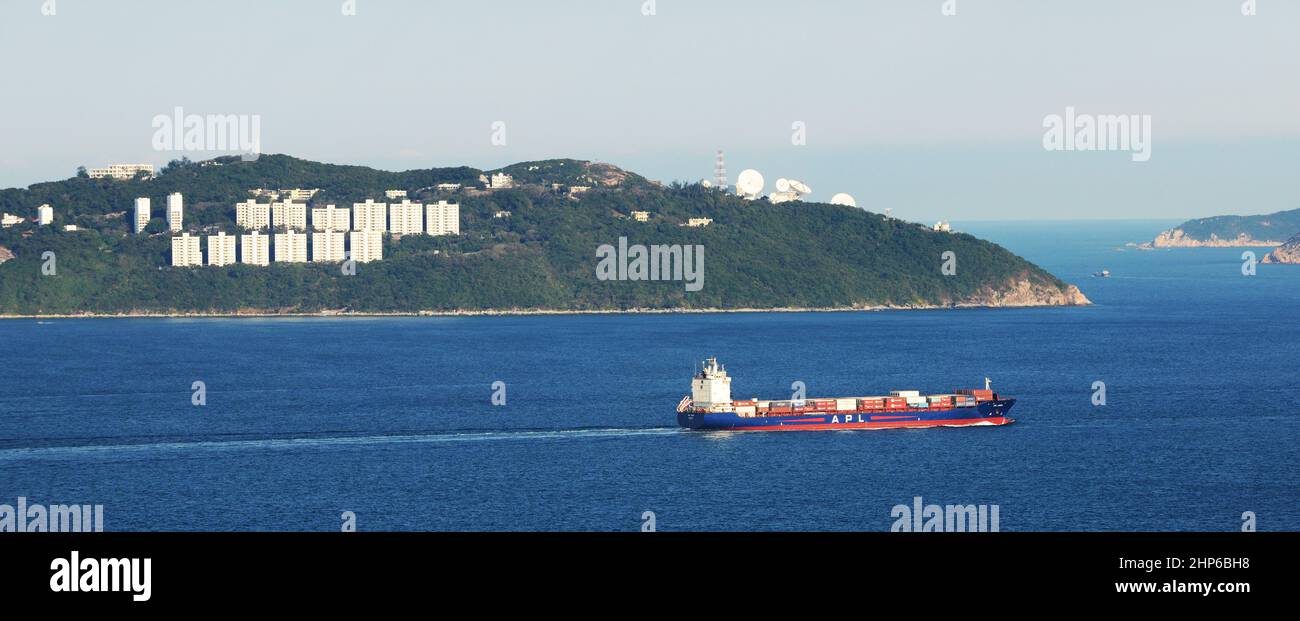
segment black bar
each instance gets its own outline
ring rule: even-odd
[[[1229,607],[1253,606],[1291,594],[1299,533],[965,533],[723,534],[632,533],[606,534],[261,533],[31,533],[0,536],[0,581],[11,602],[49,606],[193,609],[194,603],[217,600],[226,605],[253,605],[265,601],[317,606],[364,602],[424,604],[437,597],[460,598],[475,589],[506,600],[564,592],[581,593],[583,597],[645,597],[650,590],[722,599],[746,595],[838,597],[868,595],[882,602],[997,596],[1042,597],[1119,606]],[[69,557],[74,549],[81,559],[150,558],[149,601],[135,602],[129,590],[114,593],[52,592],[52,560]],[[1241,592],[1119,593],[1117,583],[1169,585],[1204,583]],[[1182,567],[1168,567],[1173,557]]]

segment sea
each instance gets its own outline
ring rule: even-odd
[[[1250,276],[1243,248],[1144,250],[1129,246],[1177,223],[1170,221],[1047,221],[1039,222],[954,222],[954,228],[996,242],[1081,288],[1094,304],[1088,307],[808,313],[748,313],[372,318],[0,319],[0,504],[101,504],[107,531],[640,531],[890,531],[898,504],[997,505],[1000,531],[1175,531],[1300,530],[1300,266],[1259,265]],[[809,398],[982,387],[986,376],[998,392],[1018,399],[1008,426],[841,432],[693,432],[676,428],[674,413],[700,360],[711,355],[727,366],[736,398],[788,399],[801,381]]]

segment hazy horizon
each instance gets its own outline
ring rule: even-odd
[[[189,3],[28,0],[0,4],[0,70],[13,95],[0,104],[0,188],[67,178],[80,166],[211,158],[220,153],[153,150],[151,119],[180,107],[188,114],[259,116],[262,152],[391,170],[468,165],[487,170],[522,161],[566,157],[607,162],[664,182],[711,178],[715,150],[725,149],[730,180],[744,167],[763,171],[769,192],[777,177],[799,178],[812,186],[814,202],[848,191],[862,207],[911,220],[1185,219],[1224,214],[1262,214],[1300,207],[1300,82],[1283,76],[1300,75],[1300,5],[1261,1],[1249,17],[1238,0],[1062,3],[956,0],[957,15],[942,15],[943,0],[817,3],[792,10],[780,2],[654,2],[651,16],[645,0],[565,0],[551,3],[483,2],[457,7],[398,0]],[[1044,150],[1044,121],[1071,108],[1090,115],[1150,115],[1151,158],[1134,162],[1126,152]],[[506,145],[492,144],[496,122],[506,123]],[[807,144],[792,144],[800,122]]]

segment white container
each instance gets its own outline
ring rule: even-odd
[[[919,391],[913,390],[898,390],[894,391],[891,391],[891,395],[897,397],[916,397],[920,396]]]
[[[836,409],[839,411],[851,411],[857,409],[857,400],[852,398],[846,399],[836,399]]]
[[[925,397],[915,396],[907,396],[906,401],[909,405],[916,404],[923,404],[927,403],[927,399]]]
[[[740,406],[735,409],[737,415],[744,417],[751,417],[755,416],[756,412],[756,407],[752,406]]]

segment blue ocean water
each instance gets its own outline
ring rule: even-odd
[[[339,530],[343,511],[355,512],[358,530],[637,530],[644,511],[654,511],[658,530],[889,530],[891,508],[920,496],[929,504],[998,504],[1001,530],[1238,530],[1245,512],[1255,512],[1259,530],[1300,530],[1300,350],[1300,266],[1261,266],[1253,278],[1241,275],[1241,248],[1138,251],[1122,244],[1150,238],[1173,222],[954,223],[957,228],[997,242],[1082,288],[1096,305],[1068,308],[841,313],[342,319],[109,319],[0,321],[0,503],[103,503],[106,530]],[[797,379],[813,397],[980,386],[987,375],[998,391],[1018,397],[1013,426],[982,428],[804,433],[696,433],[675,429],[673,413],[698,359],[716,354],[732,372],[736,397],[784,398]],[[206,406],[190,404],[195,381],[206,385]],[[506,406],[492,406],[493,382],[506,385]],[[1106,383],[1106,406],[1091,404],[1097,380]],[[1089,277],[1105,267],[1113,278]]]

